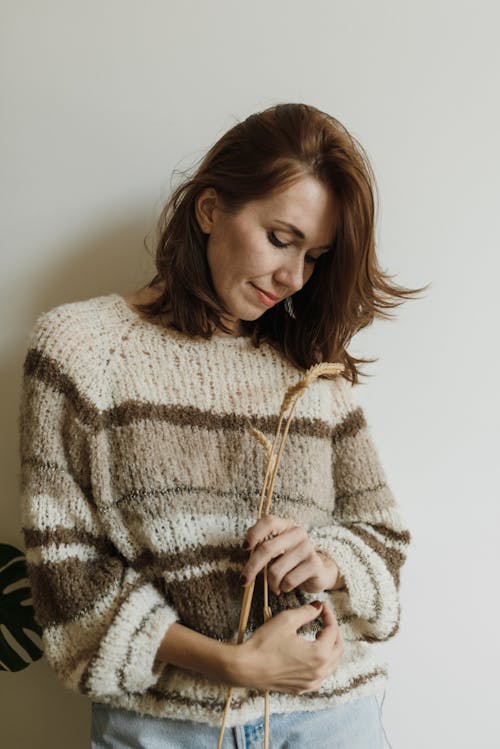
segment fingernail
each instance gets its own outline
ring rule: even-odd
[[[245,551],[246,550],[250,548],[250,542],[249,544],[248,540],[245,540],[242,545],[242,547]]]
[[[244,574],[240,575],[240,582],[242,586],[246,585],[247,581],[247,578]]]
[[[311,605],[317,608],[318,609],[322,607],[322,602],[317,600],[316,600],[311,602]]]

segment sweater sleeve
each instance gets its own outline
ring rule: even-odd
[[[311,529],[309,535],[316,549],[323,551],[335,561],[345,581],[345,587],[326,593],[349,639],[371,641],[387,640],[398,632],[400,617],[400,602],[399,598],[400,570],[405,560],[410,537],[390,487],[362,407],[353,401],[348,389],[352,386],[344,380],[343,388],[347,398],[343,416],[333,433],[333,475],[335,491],[335,502],[331,524]]]
[[[90,409],[75,382],[64,370],[60,358],[54,355],[56,332],[49,330],[46,312],[35,324],[24,363],[19,419],[22,526],[26,549],[26,560],[36,619],[42,628],[42,640],[47,661],[65,687],[103,701],[117,694],[141,693],[157,683],[162,671],[154,658],[166,630],[178,617],[153,579],[147,579],[131,566],[108,537],[94,495],[90,464],[92,430],[81,418]]]

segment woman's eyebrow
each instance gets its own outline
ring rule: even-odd
[[[288,227],[295,235],[301,239],[305,239],[304,233],[298,228],[292,224],[288,222],[279,219],[275,219],[275,223],[280,223]],[[311,249],[326,249],[331,250],[334,244],[330,244]]]

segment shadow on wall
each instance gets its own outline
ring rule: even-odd
[[[89,745],[89,722],[91,703],[87,698],[62,687],[43,655],[40,627],[34,618],[29,582],[26,576],[26,563],[21,521],[18,421],[23,366],[29,331],[38,315],[58,305],[113,292],[129,293],[137,289],[154,275],[154,235],[148,236],[155,229],[151,216],[137,213],[118,225],[99,227],[90,235],[79,235],[78,241],[54,248],[49,257],[25,276],[19,284],[19,293],[24,296],[23,302],[18,302],[18,328],[21,332],[14,343],[4,345],[0,375],[1,406],[3,415],[3,447],[0,452],[4,481],[4,498],[0,506],[0,525],[2,531],[0,550],[0,683],[2,714],[0,745],[10,748],[27,749],[36,745],[37,749],[86,749]],[[149,250],[143,245],[147,236]]]
[[[17,326],[21,333],[12,345],[3,349],[0,372],[0,406],[3,417],[3,444],[0,453],[0,463],[4,480],[4,498],[0,506],[0,527],[2,531],[2,541],[24,549],[24,540],[22,536],[19,491],[18,419],[23,363],[25,357],[29,331],[39,315],[60,304],[77,301],[112,292],[128,293],[138,288],[153,276],[155,269],[151,251],[147,251],[144,246],[145,237],[151,229],[149,217],[137,216],[119,225],[103,230],[94,236],[80,237],[78,242],[55,249],[53,259],[49,258],[42,266],[35,268],[18,292],[25,297],[22,303],[17,302],[18,315]]]

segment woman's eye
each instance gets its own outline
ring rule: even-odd
[[[272,231],[268,233],[268,237],[272,244],[276,246],[281,248],[285,248],[289,246],[289,244],[283,243],[277,239],[276,235]],[[319,256],[318,258],[311,256],[306,256],[306,263],[313,264],[319,260]]]
[[[268,237],[272,244],[276,245],[275,246],[283,248],[288,247],[288,244],[280,242],[277,238],[275,234],[272,231],[268,233]]]

